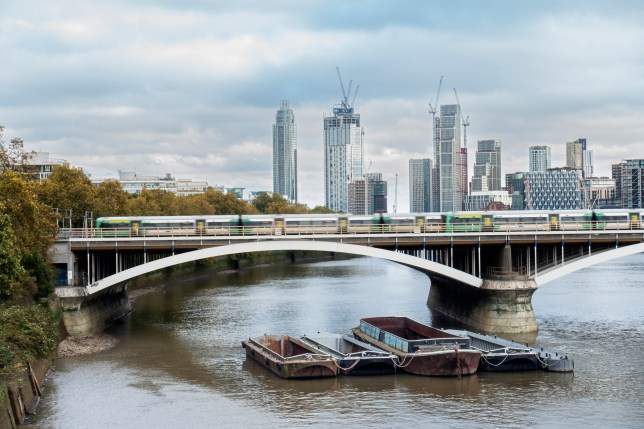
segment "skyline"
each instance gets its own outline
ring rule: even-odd
[[[21,2],[11,0],[0,5],[0,41],[5,65],[0,72],[0,124],[5,126],[5,139],[23,137],[26,149],[45,151],[82,168],[94,178],[118,177],[118,170],[205,180],[210,183],[259,190],[272,190],[272,125],[281,100],[288,100],[298,121],[298,201],[312,206],[324,204],[323,119],[343,97],[335,67],[361,87],[355,104],[365,130],[364,162],[389,182],[389,210],[395,199],[394,178],[398,174],[398,212],[408,211],[409,159],[434,158],[429,103],[434,101],[440,76],[444,76],[439,105],[456,104],[452,88],[457,88],[464,116],[469,116],[468,139],[470,179],[477,140],[498,139],[503,144],[502,174],[528,170],[528,147],[539,145],[551,146],[553,167],[565,166],[566,142],[585,137],[594,155],[595,176],[610,176],[610,165],[628,158],[644,158],[644,55],[640,47],[644,42],[644,5],[634,1],[601,2],[597,1],[543,2],[532,6],[507,1],[463,2],[456,5],[382,2],[373,7],[363,2],[327,2],[320,4],[244,2],[218,5],[196,0],[176,6],[167,1],[113,2],[108,5],[90,1]]]

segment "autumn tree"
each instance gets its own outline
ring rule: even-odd
[[[83,227],[86,212],[94,212],[96,201],[96,190],[91,181],[85,174],[81,168],[72,167],[67,164],[63,164],[55,167],[48,179],[43,182],[39,190],[39,195],[42,201],[51,207],[59,210],[62,216],[71,209],[71,217],[72,227]]]
[[[143,189],[140,194],[132,196],[129,202],[129,211],[132,216],[167,216],[178,215],[180,212],[176,194],[160,189]]]
[[[219,214],[223,215],[230,214],[252,214],[257,213],[257,209],[252,205],[236,197],[236,195],[232,192],[225,193],[211,189],[207,189],[204,194],[204,196],[208,202],[213,207],[214,213],[212,214]]]
[[[113,179],[109,179],[100,183],[96,189],[95,196],[95,203],[93,209],[95,219],[105,216],[125,216],[129,215],[130,209],[129,195],[122,187],[119,181]]]

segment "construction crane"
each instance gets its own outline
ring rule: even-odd
[[[458,107],[461,112],[462,123],[463,129],[463,147],[467,149],[467,128],[470,124],[469,119],[469,115],[466,116],[462,110],[461,106],[456,89],[454,87],[454,91],[457,102]]]
[[[432,125],[434,128],[435,119],[435,115],[436,115],[439,97],[442,84],[443,76],[441,76],[439,82],[438,88],[435,101],[433,106],[431,102],[429,104],[429,111],[432,115]]]
[[[351,104],[349,104],[349,97],[351,97],[352,79],[349,84],[348,93],[345,89],[341,75],[339,67],[336,67],[336,69],[338,76],[342,92],[341,109],[347,111],[351,111],[359,88],[359,84],[356,88],[354,94],[352,98]]]

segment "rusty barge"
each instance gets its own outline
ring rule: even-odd
[[[361,319],[359,327],[353,329],[353,335],[358,339],[388,352],[396,354],[399,358],[399,367],[405,371],[412,374],[432,376],[457,376],[473,374],[477,372],[482,352],[469,348],[469,338],[452,335],[440,330],[420,323],[406,317],[374,317]]]
[[[298,339],[286,336],[265,335],[261,337],[242,341],[242,346],[246,351],[246,355],[282,378],[307,378],[334,377],[338,375],[338,368],[335,360],[328,354],[315,349]]]

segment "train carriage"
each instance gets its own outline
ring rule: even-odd
[[[297,235],[306,234],[334,234],[339,232],[339,217],[336,215],[329,214],[331,215],[316,215],[312,216],[292,215],[284,215],[283,222],[284,233]]]

